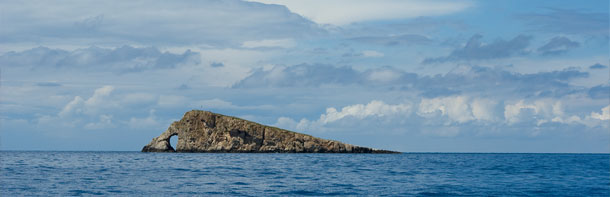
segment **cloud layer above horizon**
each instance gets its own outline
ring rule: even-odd
[[[0,34],[0,94],[0,150],[138,150],[186,111],[194,109],[209,110],[347,143],[401,151],[448,152],[610,152],[610,77],[608,1],[589,1],[585,3],[545,1],[536,2],[524,1],[499,2],[475,1],[279,1],[272,0],[247,1],[171,1],[123,2],[61,1],[52,3],[43,1],[0,2],[3,12]]]

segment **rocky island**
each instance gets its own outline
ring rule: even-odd
[[[150,143],[142,148],[142,152],[203,152],[226,153],[399,153],[392,151],[375,149],[347,144],[332,140],[327,140],[311,136],[274,127],[264,125],[234,117],[228,116],[207,111],[193,110],[186,113],[180,121],[176,121],[171,124],[168,129],[159,136],[152,139]],[[178,135],[178,141],[175,150],[170,144],[170,137]]]

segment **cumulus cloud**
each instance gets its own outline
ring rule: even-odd
[[[357,104],[343,107],[339,110],[333,107],[327,108],[326,113],[320,115],[319,119],[312,121],[306,119],[302,119],[298,122],[286,117],[280,117],[275,125],[296,129],[301,131],[306,130],[315,130],[322,129],[323,126],[335,122],[346,119],[352,119],[361,120],[371,118],[386,119],[391,119],[398,117],[406,118],[412,113],[412,107],[410,104],[404,103],[392,105],[378,100],[374,100],[366,104]]]
[[[93,96],[88,99],[84,102],[85,106],[93,107],[97,107],[101,105],[103,102],[105,98],[107,98],[114,89],[114,87],[112,86],[104,86],[95,90]]]
[[[570,50],[574,48],[580,47],[580,43],[573,41],[566,37],[561,36],[557,36],[557,37],[552,38],[548,43],[542,46],[537,49],[538,52],[542,53],[542,55],[557,55],[565,53]]]
[[[360,119],[362,119],[373,116],[380,117],[388,116],[392,116],[400,114],[409,114],[411,111],[411,105],[405,104],[389,105],[381,101],[374,100],[369,103],[365,105],[359,104],[344,107],[339,111],[334,108],[327,108],[326,113],[320,116],[319,122],[326,124],[332,122],[348,117],[354,117]]]
[[[447,97],[438,97],[429,99],[423,98],[420,102],[417,113],[420,117],[431,118],[447,117],[449,121],[448,123],[464,123],[475,120],[480,121],[497,121],[498,116],[495,110],[498,101],[482,98],[477,98],[473,99],[466,96],[451,96]]]
[[[519,100],[518,102],[512,104],[508,103],[505,106],[504,116],[507,124],[510,125],[521,123],[527,124],[534,123],[537,127],[543,124],[555,122],[555,123],[572,124],[586,124],[582,121],[583,118],[573,114],[567,114],[564,110],[563,103],[557,100],[539,99],[538,100],[527,102],[523,100]]]
[[[463,10],[471,6],[471,3],[466,1],[447,1],[435,2],[414,0],[410,1],[390,0],[369,1],[361,0],[349,0],[327,1],[321,0],[299,1],[263,0],[251,0],[264,3],[284,5],[293,12],[297,13],[320,24],[345,25],[357,22],[378,20],[387,19],[398,19],[413,18],[423,16],[435,16],[453,13]]]
[[[470,105],[474,119],[484,121],[494,121],[497,119],[497,115],[495,113],[494,109],[498,102],[490,99],[480,98],[478,98],[473,100]]]
[[[188,50],[181,54],[177,54],[168,52],[162,52],[158,49],[153,47],[143,48],[137,48],[130,46],[123,46],[114,49],[94,47],[85,48],[72,50],[52,49],[44,47],[39,47],[19,52],[9,52],[0,56],[0,65],[12,67],[17,67],[37,69],[79,69],[122,72],[134,72],[152,69],[156,69],[173,68],[181,64],[188,63],[196,63],[200,60],[198,54]]]
[[[80,96],[76,96],[70,101],[55,115],[41,115],[33,122],[36,122],[38,126],[46,128],[47,127],[78,127],[90,130],[96,130],[116,127],[115,121],[113,121],[113,115],[108,113],[112,110],[108,109],[116,108],[118,103],[115,102],[109,97],[114,89],[114,86],[104,86],[95,90],[89,98],[85,99]]]
[[[470,107],[467,103],[467,98],[460,96],[455,97],[450,97],[427,99],[422,99],[419,105],[417,114],[424,117],[432,117],[437,115],[444,116],[448,116],[450,120],[460,123],[463,123],[474,119]]]
[[[592,112],[588,115],[586,117],[582,118],[582,124],[584,124],[590,127],[599,127],[604,128],[606,132],[610,126],[610,105],[603,107],[600,111],[596,111]]]
[[[82,98],[80,96],[76,96],[74,99],[64,106],[62,110],[60,111],[58,115],[61,117],[65,117],[75,113],[82,113],[82,107],[84,102]]]
[[[172,108],[183,107],[187,104],[188,98],[184,97],[166,96],[158,96],[154,94],[139,92],[135,92],[119,94],[115,93],[115,87],[107,85],[95,89],[90,96],[76,96],[70,101],[55,115],[41,115],[37,120],[38,126],[44,127],[60,125],[60,127],[75,128],[80,128],[90,130],[101,130],[125,126],[136,129],[145,128],[159,128],[165,126],[161,123],[163,119],[156,116],[155,111],[156,107]],[[148,116],[141,117],[137,114],[143,110],[148,111]]]
[[[483,36],[481,35],[473,35],[464,47],[453,50],[448,56],[432,58],[427,58],[422,62],[425,64],[442,62],[453,61],[485,60],[503,58],[527,54],[530,52],[525,49],[529,46],[531,36],[520,35],[508,41],[500,39],[490,43],[482,43],[481,40]]]
[[[62,118],[74,115],[85,114],[90,114],[88,115],[94,114],[97,112],[107,104],[107,98],[114,89],[114,86],[103,86],[103,87],[96,89],[91,97],[86,100],[79,96],[75,96],[74,99],[64,106],[64,108],[57,115]]]
[[[513,104],[506,104],[504,112],[504,116],[508,124],[513,124],[523,120],[522,119],[519,115],[525,113],[521,111],[528,110],[533,112],[533,114],[528,114],[531,115],[524,118],[528,119],[532,117],[530,116],[533,115],[537,114],[542,110],[544,106],[539,106],[532,104],[525,104],[523,100]],[[545,104],[540,102],[537,104]]]
[[[340,125],[343,130],[361,131],[357,127],[368,125],[374,125],[380,122],[390,123],[390,125],[383,125],[384,129],[409,131],[413,130],[435,135],[448,136],[456,136],[467,127],[473,130],[486,130],[482,128],[498,126],[510,130],[527,127],[532,129],[522,131],[528,135],[537,135],[540,129],[549,128],[553,131],[554,125],[584,126],[591,128],[605,124],[601,122],[610,118],[609,106],[605,107],[600,112],[592,112],[587,116],[580,116],[572,112],[565,111],[562,101],[553,99],[545,99],[510,101],[497,100],[488,98],[472,97],[461,95],[459,96],[440,97],[429,99],[421,99],[416,105],[412,105],[407,102],[396,104],[387,104],[382,101],[374,100],[366,104],[358,104],[346,106],[339,110],[331,106],[317,119],[311,120],[304,118],[298,121],[287,117],[281,117],[277,119],[276,126],[301,131],[328,131]],[[441,128],[452,128],[447,131]],[[415,116],[411,115],[414,111]]]
[[[607,106],[601,109],[601,113],[595,112],[591,112],[590,117],[595,119],[602,120],[610,120],[610,105]]]

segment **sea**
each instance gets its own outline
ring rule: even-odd
[[[610,196],[610,154],[559,154],[431,153],[375,154],[303,154],[173,153],[107,152],[4,151],[0,151],[0,196],[89,196],[93,195],[114,196],[325,196],[329,195],[342,196],[606,196]]]

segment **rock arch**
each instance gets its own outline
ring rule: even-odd
[[[178,131],[175,127],[173,123],[168,129],[159,136],[152,139],[152,141],[146,146],[141,150],[144,152],[176,152],[175,148],[171,146],[170,139],[174,136],[178,136],[176,137],[180,138],[178,135]]]

